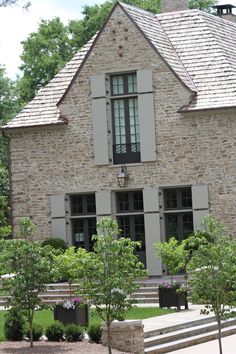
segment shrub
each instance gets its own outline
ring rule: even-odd
[[[99,343],[101,340],[102,334],[102,330],[100,325],[98,324],[92,324],[94,325],[90,325],[88,329],[88,335],[91,341],[97,343]]]
[[[49,341],[59,341],[63,339],[64,329],[64,328],[63,324],[58,321],[55,321],[55,322],[46,328],[45,334],[47,337]]]
[[[65,339],[69,342],[71,342],[82,341],[84,337],[84,330],[81,326],[71,323],[72,324],[67,324],[65,327]]]
[[[33,323],[33,331],[32,329],[33,337],[33,341],[39,341],[40,338],[43,334],[43,326],[39,324],[35,323]],[[30,336],[30,333],[29,328],[27,328],[26,335],[29,339]]]
[[[6,318],[4,326],[4,334],[7,340],[16,341],[22,340],[24,335],[24,332],[25,320],[23,315],[19,308],[13,307],[7,312],[6,316]]]
[[[52,238],[48,238],[42,241],[41,246],[43,246],[43,247],[47,245],[48,245],[52,247],[57,250],[59,250],[59,249],[63,251],[65,251],[67,248],[65,241],[63,239],[56,237],[50,237]]]

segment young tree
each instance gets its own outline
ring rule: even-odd
[[[46,289],[46,284],[52,280],[54,274],[53,259],[53,249],[49,246],[42,247],[39,243],[26,240],[12,240],[10,241],[5,241],[4,246],[2,242],[1,247],[3,255],[1,251],[1,261],[4,271],[16,275],[4,281],[4,287],[9,295],[8,301],[9,305],[20,308],[23,312],[29,324],[30,336],[30,346],[33,347],[33,335],[32,331],[33,327],[33,320],[36,307],[40,305],[41,301],[38,294]],[[25,239],[28,235],[32,238],[31,232],[35,230],[27,220],[23,220],[25,225],[21,225],[21,231],[25,229],[26,235],[21,234]]]
[[[57,278],[63,278],[67,280],[69,285],[69,293],[71,299],[72,293],[72,282],[76,279],[80,279],[82,275],[83,264],[84,260],[88,255],[87,251],[85,249],[81,248],[75,249],[75,247],[70,247],[63,253],[56,255],[55,255],[54,259],[55,263],[55,267],[57,274]]]
[[[109,218],[103,218],[98,224],[98,229],[101,235],[94,236],[95,242],[94,249],[84,261],[83,274],[81,285],[85,299],[91,300],[96,309],[97,313],[107,326],[108,338],[108,343],[109,353],[111,353],[111,340],[110,333],[111,323],[116,319],[123,319],[127,310],[132,307],[133,301],[129,297],[138,286],[133,282],[138,278],[144,276],[146,272],[143,268],[143,264],[139,262],[136,255],[134,254],[135,248],[139,246],[139,243],[131,241],[129,238],[121,238],[117,239],[119,232],[117,222]]]
[[[190,289],[190,297],[193,303],[202,303],[206,304],[202,312],[205,313],[214,312],[218,326],[219,338],[218,336],[220,354],[223,354],[221,336],[222,320],[223,320],[236,314],[232,310],[235,305],[236,289],[236,241],[231,239],[225,235],[224,229],[222,229],[222,225],[216,222],[211,217],[211,230],[216,237],[214,243],[201,244],[198,249],[194,251],[188,265],[188,285]]]

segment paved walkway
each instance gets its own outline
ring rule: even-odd
[[[206,315],[202,315],[201,316],[200,311],[204,306],[199,305],[195,305],[189,304],[189,310],[181,310],[180,312],[176,312],[172,314],[169,314],[161,316],[149,318],[142,321],[144,325],[144,332],[149,331],[165,327],[175,326],[184,322],[188,322],[198,320],[207,317]]]

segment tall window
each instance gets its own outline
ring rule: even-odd
[[[142,191],[131,191],[127,192],[116,192],[116,199],[117,219],[119,227],[122,231],[122,236],[131,238],[134,241],[141,241],[141,249],[137,249],[137,254],[142,262],[146,265],[145,246],[145,228],[144,223],[143,200],[143,195]]]
[[[193,232],[193,221],[192,202],[192,198],[191,187],[186,188],[170,189],[164,189],[164,214],[166,234],[167,239],[173,236],[180,240],[184,239]]]
[[[124,163],[140,162],[140,144],[139,123],[138,108],[137,85],[137,80],[136,73],[130,73],[128,74],[111,76],[111,94],[113,129],[113,158],[115,164]]]
[[[83,247],[89,251],[91,251],[93,247],[92,235],[96,233],[96,211],[95,194],[83,194],[79,195],[72,195],[70,199],[71,203],[71,216],[72,236],[73,244],[77,247]]]

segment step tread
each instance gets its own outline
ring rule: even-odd
[[[209,330],[204,333],[207,333],[211,331],[214,331],[216,326],[217,326],[217,322],[216,321],[208,323],[207,323],[192,327],[186,328],[181,329],[173,332],[163,334],[147,338],[144,339],[145,344],[148,345],[155,341],[166,339],[177,336],[182,334],[186,334],[185,338],[186,337],[194,336],[196,331],[197,332],[202,329],[207,329]],[[236,324],[236,319],[233,319],[225,321],[221,324],[226,328]]]
[[[219,330],[215,330],[210,332],[198,335],[169,342],[158,345],[153,346],[145,349],[145,353],[154,353],[159,350],[161,354],[162,353],[166,353],[169,351],[162,351],[166,349],[170,351],[175,350],[186,347],[187,346],[191,346],[190,343],[194,343],[192,345],[198,344],[205,341],[209,341],[215,339],[214,336],[217,336]],[[228,335],[232,335],[230,334],[236,333],[236,325],[228,327],[222,329],[222,337]]]

